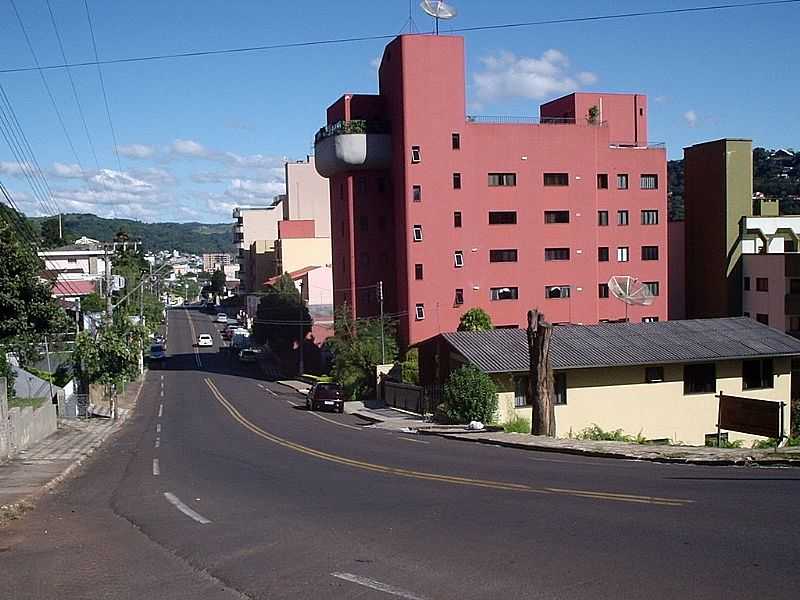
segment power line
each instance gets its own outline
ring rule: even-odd
[[[107,96],[101,64],[99,60],[91,15],[88,4],[88,0],[84,0],[84,4],[91,37],[92,45],[103,97],[113,143],[113,148],[119,171],[122,171],[121,162],[119,157],[117,140],[109,106],[108,96]]]
[[[110,59],[87,61],[39,66],[0,69],[0,73],[13,73],[33,71],[39,69],[46,70],[86,66],[119,64],[244,53],[317,46],[331,45],[391,39],[397,34],[381,34],[272,44],[212,50],[202,50]],[[763,0],[749,2],[632,12],[521,22],[458,28],[449,30],[454,33],[461,33],[563,24],[626,19],[646,17],[719,11],[736,9],[798,4],[800,0]],[[431,35],[426,33],[417,35]]]
[[[88,128],[87,123],[77,91],[75,83],[72,74],[71,70],[68,66],[66,70],[73,94],[78,110],[83,126],[84,131],[93,157],[96,168],[99,170],[99,163],[93,143]],[[59,46],[62,59],[66,65],[67,60],[62,40],[51,5],[50,0],[46,0],[47,5],[51,20]]]

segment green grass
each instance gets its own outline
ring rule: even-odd
[[[753,449],[774,449],[776,446],[776,439],[772,438],[767,439],[755,441],[752,446]],[[795,447],[800,446],[800,437],[790,437],[786,445],[790,447]]]
[[[33,398],[22,398],[16,397],[8,401],[8,408],[23,408],[29,406],[31,406],[34,410],[39,408],[43,403],[47,401],[47,398],[43,397]]]
[[[515,415],[512,419],[502,424],[504,431],[510,433],[520,433],[531,434],[531,425],[528,419],[517,415]]]

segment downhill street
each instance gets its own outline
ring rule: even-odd
[[[169,311],[166,366],[149,372],[135,415],[78,473],[21,520],[0,530],[0,589],[7,598],[358,598],[362,599],[645,598],[795,598],[800,582],[796,508],[800,475],[791,469],[665,465],[532,452],[377,430],[352,415],[306,412],[302,396],[263,377],[255,364],[241,364],[219,351],[220,333],[208,315],[183,309]],[[214,348],[194,348],[193,342],[200,333],[213,333]]]

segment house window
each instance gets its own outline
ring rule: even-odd
[[[758,277],[756,280],[756,290],[760,292],[768,292],[768,278],[764,278]]]
[[[544,211],[544,219],[546,224],[563,223],[569,223],[570,219],[570,215],[568,210],[561,210],[557,211]]]
[[[609,183],[608,178],[608,174],[602,173],[597,174],[597,189],[608,189],[608,185]]]
[[[453,214],[454,223],[454,227],[457,228],[461,228],[462,226],[462,213],[459,211],[455,211]]]
[[[507,300],[518,300],[518,287],[496,287],[494,288],[490,288],[490,298],[492,301]]]
[[[759,359],[755,360],[746,360],[742,361],[742,390],[766,388],[773,388],[774,384],[773,363],[772,359]]]
[[[601,298],[609,298],[609,287],[607,283],[601,283],[599,284],[598,285],[598,297]]]
[[[658,189],[658,174],[642,174],[640,177],[640,189],[645,190],[654,190]]]
[[[415,279],[418,280],[423,280],[423,264],[419,263],[415,264]]]
[[[570,260],[570,248],[545,248],[545,261]]]
[[[659,296],[659,282],[644,282],[643,284],[645,288],[653,297]]]
[[[656,383],[664,381],[664,370],[662,366],[653,366],[649,367],[645,367],[645,383]]]
[[[654,323],[659,321],[659,317],[655,316],[644,316],[646,317],[642,317],[641,322],[644,323]]]
[[[621,226],[625,226],[629,225],[629,214],[627,210],[619,210],[617,213],[618,217],[617,224]]]
[[[364,232],[368,231],[369,227],[369,225],[368,216],[364,215],[363,215],[359,217],[359,230],[363,232]]]
[[[459,250],[458,250],[454,252],[454,265],[456,268],[460,268],[464,266],[463,251]]]
[[[69,258],[68,256],[67,261],[69,263],[73,263],[71,264],[77,263],[77,258]]]
[[[546,298],[551,299],[560,299],[569,298],[571,294],[570,293],[571,291],[570,286],[546,286],[545,289]]]
[[[553,405],[567,405],[567,374],[563,372],[560,373],[555,373],[553,377],[554,379],[554,392]]]
[[[459,150],[460,148],[460,134],[458,133],[452,133],[451,137],[452,149],[455,150]]]
[[[792,294],[796,294],[800,293],[800,279],[795,278],[791,278],[793,279],[790,279],[789,292]]]
[[[421,153],[420,146],[412,146],[411,149],[411,162],[413,163],[417,163],[421,162]]]
[[[516,186],[516,173],[488,173],[488,184],[490,187],[507,186]]]
[[[463,305],[464,303],[464,293],[462,288],[457,288],[455,289],[455,293],[454,304],[457,305]]]
[[[416,304],[415,308],[415,312],[416,320],[424,320],[425,318],[424,304]]]
[[[598,262],[605,262],[609,261],[609,248],[607,247],[598,247]]]
[[[641,246],[641,258],[643,261],[654,260],[659,260],[659,246]]]
[[[569,186],[569,175],[566,173],[544,173],[544,186]]]
[[[624,190],[628,189],[628,174],[617,174],[617,189]]]
[[[724,447],[729,441],[727,432],[722,432],[718,433],[704,434],[704,445],[707,447],[717,447],[721,443]]]
[[[789,332],[796,332],[800,330],[800,316],[789,316]],[[749,314],[744,315],[749,317]]]
[[[366,193],[367,189],[367,181],[366,177],[361,176],[363,177],[358,177],[357,184],[357,191],[360,193]]]
[[[756,321],[764,325],[769,325],[769,315],[767,314],[761,313],[757,313],[756,316]]]
[[[421,202],[421,186],[419,185],[413,185],[412,188],[412,200],[415,202]]]
[[[452,176],[452,181],[453,189],[461,189],[461,173],[459,172],[454,172]]]
[[[413,228],[413,241],[417,242],[421,242],[423,239],[422,225],[414,225]]]
[[[659,221],[658,218],[658,210],[649,209],[641,211],[641,225],[657,225]]]
[[[500,262],[517,262],[518,254],[517,249],[493,249],[489,251],[489,260],[491,263]]]
[[[514,403],[515,409],[529,405],[527,398],[528,376],[514,376],[514,388],[515,394]]]
[[[608,211],[606,210],[600,210],[602,211],[598,211],[598,225],[601,226],[608,226],[609,222],[608,215]]]
[[[743,278],[743,287],[744,291],[748,291],[751,289],[750,278],[749,276]]]
[[[711,363],[705,364],[689,364],[684,366],[684,395],[690,394],[707,393],[715,393],[716,381],[715,364]]]
[[[492,225],[517,224],[517,213],[514,211],[491,211],[489,214],[489,224]]]
[[[617,262],[629,262],[629,247],[617,247]]]

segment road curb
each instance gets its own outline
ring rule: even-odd
[[[773,466],[800,467],[800,460],[795,460],[783,458],[769,458],[701,459],[661,456],[640,456],[616,452],[603,452],[595,450],[562,447],[542,446],[537,446],[509,441],[495,440],[470,436],[469,434],[428,431],[420,429],[416,431],[420,435],[436,436],[459,441],[475,442],[488,445],[499,446],[529,451],[545,452],[597,458],[604,458],[661,463],[666,464],[681,464],[703,466]]]

